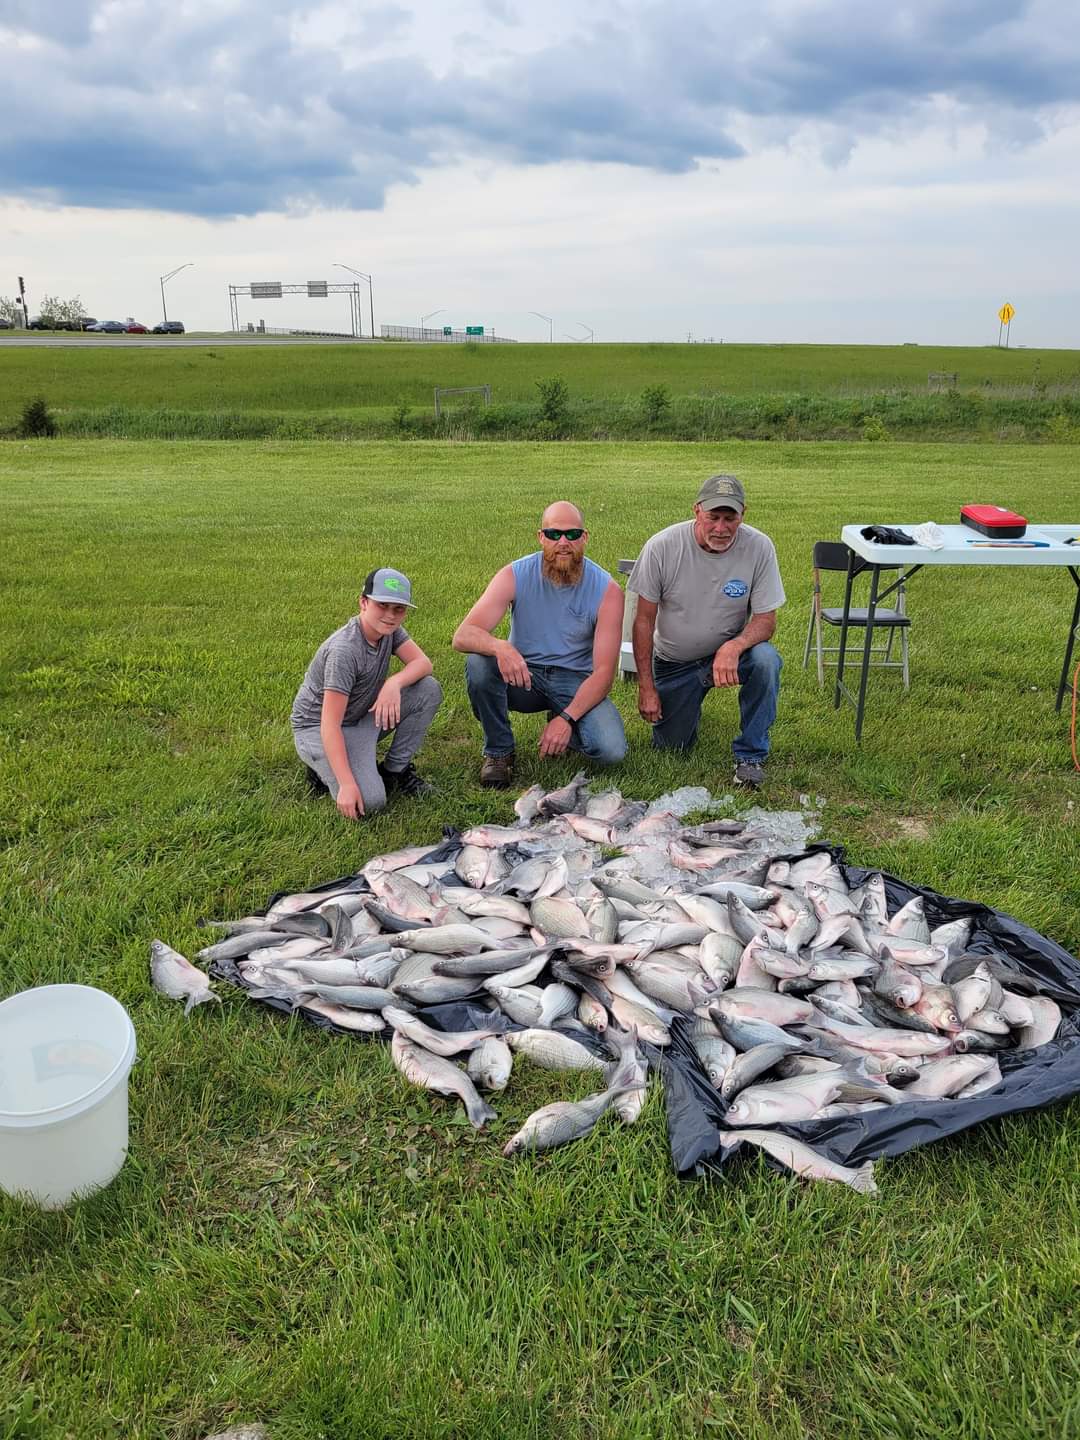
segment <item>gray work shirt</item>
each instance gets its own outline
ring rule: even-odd
[[[329,690],[349,695],[342,722],[343,726],[355,724],[370,710],[387,675],[392,654],[397,653],[410,637],[402,626],[372,644],[364,636],[358,617],[354,616],[320,645],[308,667],[293,704],[290,721],[293,730],[320,725],[324,690]]]
[[[773,543],[765,534],[743,522],[729,550],[718,554],[700,548],[693,535],[694,521],[683,521],[652,536],[644,546],[627,581],[627,588],[658,607],[653,641],[655,655],[666,661],[685,661],[704,658],[743,631],[750,616],[774,611],[784,604],[785,596]]]

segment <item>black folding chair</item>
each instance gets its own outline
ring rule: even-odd
[[[821,602],[821,572],[840,572],[846,575],[851,552],[845,543],[834,541],[818,541],[813,548],[813,601],[804,650],[803,668],[807,668],[812,643],[816,650],[818,685],[824,685],[825,664],[835,665],[835,659],[826,661],[826,656],[839,656],[840,646],[823,644],[823,625],[842,627],[843,607],[825,607]],[[876,608],[872,628],[886,632],[882,637],[884,643],[873,647],[869,663],[879,668],[901,669],[903,688],[909,688],[908,633],[911,621],[906,613],[903,581],[896,586],[896,608]],[[852,661],[861,662],[868,612],[866,608],[851,607],[848,618],[848,630],[858,632],[858,646],[848,643],[844,659],[845,667]],[[899,634],[899,659],[893,659],[893,644]]]

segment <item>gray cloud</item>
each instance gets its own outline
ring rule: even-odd
[[[363,46],[379,45],[401,37],[408,31],[412,20],[411,12],[396,4],[385,4],[367,9],[361,13],[355,31],[348,37]]]
[[[166,10],[135,0],[120,7],[93,0],[52,7],[29,0],[0,0],[0,28],[37,38],[8,69],[0,102],[0,193],[83,206],[156,208],[214,217],[306,206],[378,208],[389,184],[414,181],[423,168],[474,155],[537,166],[567,160],[628,165],[672,173],[746,154],[745,146],[789,141],[805,123],[823,123],[823,154],[841,164],[861,137],[914,125],[942,97],[988,126],[995,146],[1030,144],[1054,125],[1054,108],[1080,100],[1080,38],[1068,0],[911,0],[886,10],[857,0],[716,4],[700,0],[613,6],[606,17],[521,54],[494,53],[482,74],[436,74],[418,57],[348,59],[381,42],[399,42],[409,30],[411,13],[390,2],[359,12],[349,43],[314,40],[302,0],[234,0],[231,4]],[[504,0],[481,0],[481,13],[511,21],[515,13]]]

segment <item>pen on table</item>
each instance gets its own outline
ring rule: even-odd
[[[983,541],[969,540],[968,544],[977,548],[1050,548],[1050,542],[1044,541],[1018,540],[987,540]]]

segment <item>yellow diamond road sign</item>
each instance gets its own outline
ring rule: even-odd
[[[1010,303],[1006,302],[998,312],[999,319],[1001,323],[1006,325],[1010,323],[1015,314],[1015,309]]]

